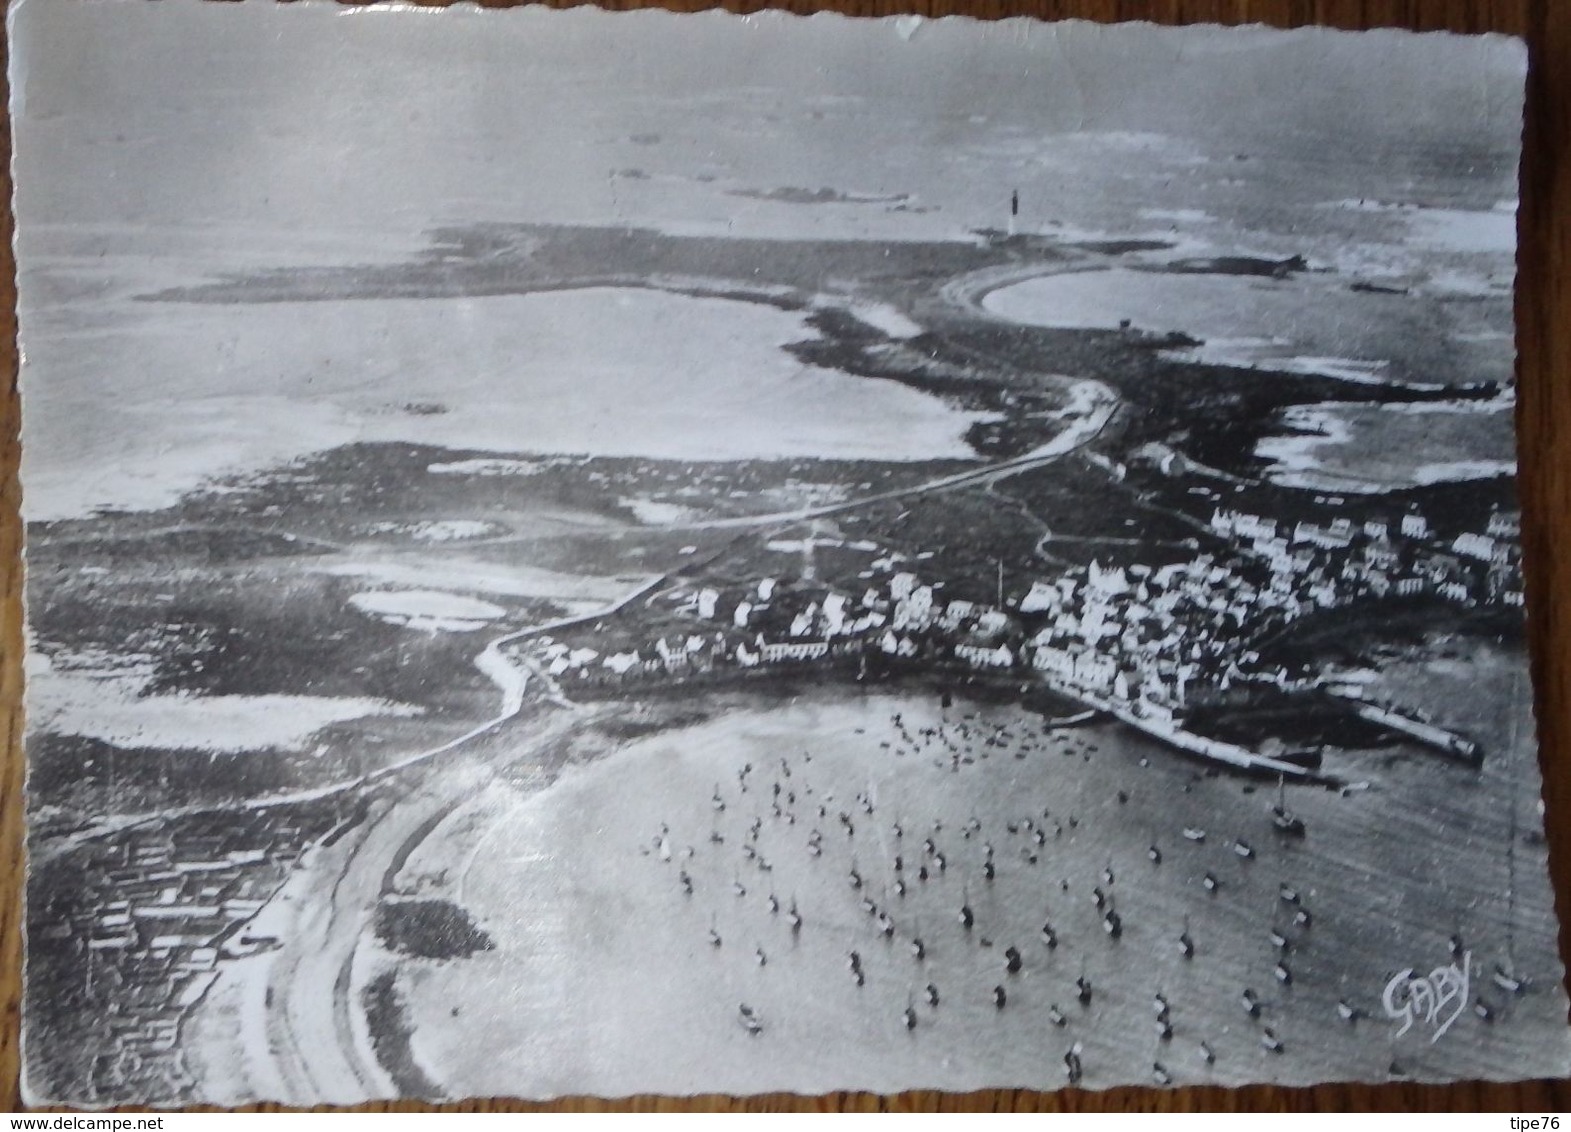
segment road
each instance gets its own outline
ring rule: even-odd
[[[1021,456],[952,474],[907,487],[862,496],[847,501],[787,511],[672,524],[665,529],[686,530],[734,529],[790,523],[851,511],[873,504],[994,482],[1056,461],[1094,441],[1102,432],[1121,403],[1116,394],[1104,384],[1090,379],[1076,380],[1071,395],[1071,406],[1063,411],[1066,419],[1079,416],[1048,443]]]

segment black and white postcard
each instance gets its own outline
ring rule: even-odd
[[[359,1101],[371,1098],[1508,1079],[1566,1074],[1571,1060],[1527,668],[1514,435],[1513,281],[1525,49],[1507,37],[793,16],[26,0],[11,15],[27,558],[28,871],[24,1081],[30,1099],[83,1105]]]

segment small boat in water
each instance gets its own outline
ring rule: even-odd
[[[1279,789],[1277,802],[1270,809],[1273,826],[1276,831],[1286,836],[1298,838],[1305,836],[1306,830],[1305,824],[1301,818],[1286,807],[1285,800],[1285,780],[1279,777]]]
[[[1512,994],[1520,994],[1525,987],[1525,980],[1515,976],[1505,970],[1497,963],[1492,976],[1492,980],[1496,986]]]

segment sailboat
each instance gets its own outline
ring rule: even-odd
[[[1277,802],[1270,807],[1273,825],[1278,832],[1291,837],[1305,837],[1306,828],[1303,820],[1286,807],[1285,798],[1285,779],[1279,776],[1279,789]]]

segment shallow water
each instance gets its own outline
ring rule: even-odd
[[[1355,492],[1374,492],[1426,484],[1488,478],[1515,472],[1513,402],[1499,399],[1489,402],[1444,402],[1386,405],[1331,403],[1288,409],[1281,422],[1295,430],[1289,435],[1264,438],[1256,447],[1256,455],[1269,462],[1267,476],[1285,485]]]
[[[383,715],[418,716],[420,708],[364,697],[326,697],[280,694],[195,696],[176,694],[146,695],[146,678],[50,670],[42,657],[33,657],[29,673],[29,725],[34,733],[90,738],[126,751],[184,751],[224,754],[305,749],[314,734],[335,723]]]
[[[1200,347],[1177,355],[1210,364],[1327,375],[1364,383],[1397,381],[1428,385],[1487,380],[1509,381],[1513,356],[1509,341],[1477,338],[1484,328],[1510,329],[1509,295],[1471,303],[1452,303],[1419,294],[1399,295],[1350,291],[1357,274],[1300,274],[1281,279],[1241,275],[1182,273],[1115,268],[1045,275],[993,291],[983,302],[986,309],[1000,318],[1043,327],[1115,329],[1127,319],[1133,329],[1156,334],[1184,333],[1205,343]]]
[[[95,507],[164,507],[212,476],[266,468],[309,453],[355,442],[401,441],[466,449],[700,460],[800,457],[902,461],[975,458],[963,435],[978,417],[895,382],[864,379],[801,363],[780,347],[815,335],[803,316],[752,303],[623,287],[443,301],[400,300],[211,305],[134,303],[135,283],[121,279],[126,297],[30,323],[28,400],[25,515],[30,521],[79,515]]]

